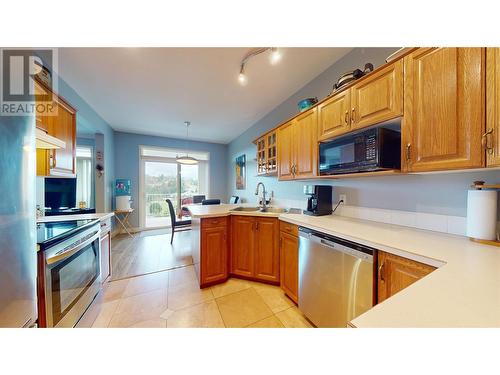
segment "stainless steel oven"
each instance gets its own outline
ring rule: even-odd
[[[99,221],[92,225],[75,233],[53,246],[46,248],[40,256],[39,261],[39,272],[42,276],[41,283],[43,298],[39,298],[39,302],[43,301],[43,309],[39,309],[39,319],[41,326],[50,327],[73,327],[78,321],[99,291],[100,283],[100,230]]]

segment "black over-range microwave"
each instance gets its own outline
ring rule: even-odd
[[[399,169],[401,157],[401,134],[397,131],[385,128],[374,128],[355,134],[343,136],[328,142],[320,143],[319,150],[319,159],[320,157],[319,169],[320,175],[329,175],[347,173],[351,173],[389,169]]]

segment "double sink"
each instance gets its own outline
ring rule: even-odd
[[[277,214],[290,212],[289,211],[289,210],[284,208],[274,207],[268,207],[264,208],[258,207],[238,207],[234,208],[229,211],[242,212],[251,212],[270,213]]]

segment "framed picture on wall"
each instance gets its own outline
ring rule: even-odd
[[[239,156],[236,159],[236,188],[237,190],[241,190],[245,189],[246,181],[246,154]]]

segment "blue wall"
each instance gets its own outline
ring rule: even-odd
[[[138,208],[139,178],[139,146],[143,145],[170,148],[187,149],[195,151],[210,152],[209,173],[210,181],[209,179],[210,198],[217,198],[225,201],[227,197],[227,181],[228,177],[227,168],[227,145],[202,142],[181,140],[177,139],[136,134],[120,132],[115,132],[115,174],[116,178],[131,178],[132,195],[134,202],[133,207]],[[130,216],[130,222],[133,227],[139,227],[139,213],[137,210]]]
[[[95,133],[100,133],[104,135],[104,140],[105,144],[104,148],[105,170],[104,176],[105,180],[105,192],[104,203],[105,211],[111,211],[112,207],[112,189],[114,182],[114,171],[115,167],[114,158],[114,131],[108,123],[81,97],[63,80],[59,77],[58,86],[58,93],[71,104],[77,111],[77,115],[76,119],[77,125],[77,134],[80,127],[88,131],[92,131]]]
[[[339,75],[356,67],[363,67],[366,62],[372,62],[376,67],[384,63],[386,57],[396,50],[395,48],[356,48],[333,65],[281,104],[228,145],[228,167],[229,172],[228,195],[237,195],[250,202],[256,202],[255,187],[260,180],[264,183],[268,191],[273,191],[276,199],[306,200],[303,191],[304,184],[329,184],[334,186],[334,201],[338,200],[338,194],[346,194],[349,205],[450,215],[466,216],[466,204],[467,190],[472,181],[483,180],[495,183],[500,181],[500,172],[496,171],[465,172],[448,174],[411,175],[354,179],[334,181],[286,181],[278,182],[276,177],[256,177],[256,148],[252,141],[270,129],[285,121],[297,113],[297,103],[300,99],[315,96],[321,99],[327,96]],[[234,165],[236,157],[246,153],[247,167],[247,185],[245,190],[236,190]]]

